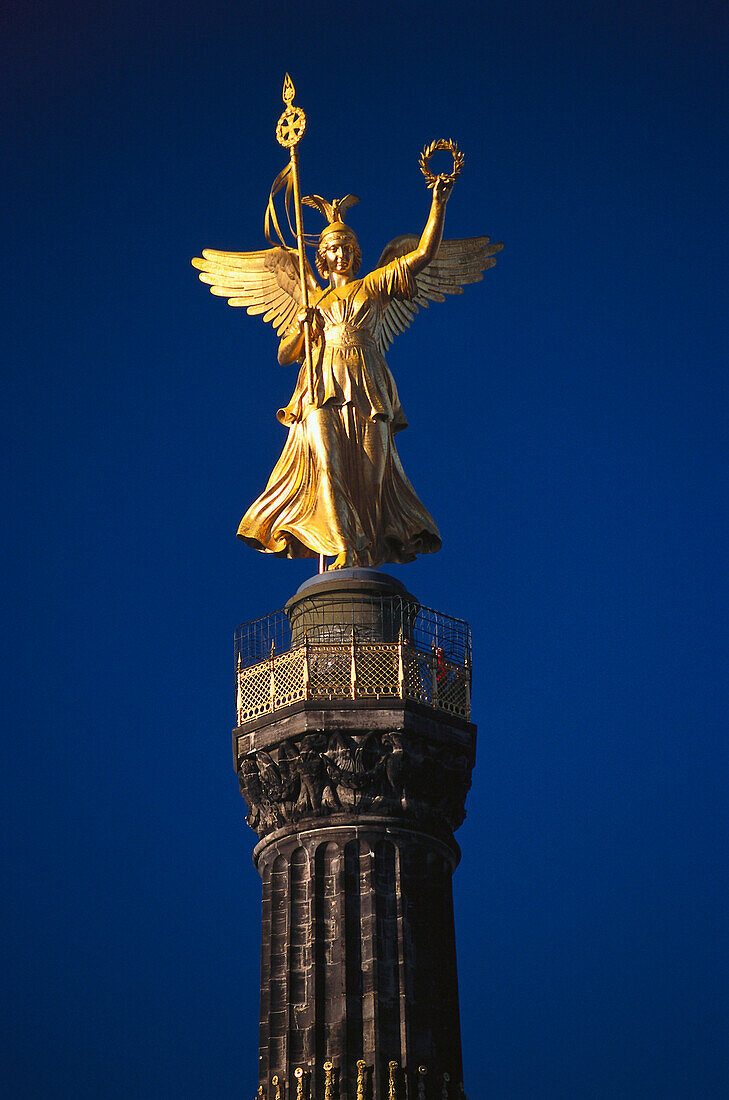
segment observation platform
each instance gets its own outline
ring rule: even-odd
[[[238,733],[270,720],[270,716],[302,704],[353,704],[359,709],[369,702],[407,701],[470,721],[471,639],[469,624],[423,606],[395,579],[372,569],[349,569],[317,576],[304,583],[285,608],[238,627],[235,637],[235,684]]]

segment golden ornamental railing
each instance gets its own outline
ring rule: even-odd
[[[349,643],[308,642],[278,654],[273,646],[267,659],[244,668],[239,655],[236,672],[236,710],[238,726],[302,701],[397,699],[415,701],[464,719],[470,719],[471,668],[467,659],[464,665],[451,660],[437,647],[426,653],[401,638],[396,642],[366,642],[357,640],[354,635]]]
[[[455,1083],[448,1072],[428,1075],[428,1068],[420,1064],[415,1072],[403,1070],[395,1060],[388,1062],[387,1100],[405,1100],[405,1096],[412,1096],[412,1086],[417,1087],[417,1100],[467,1100],[463,1082]],[[272,1076],[270,1089],[266,1090],[263,1085],[259,1085],[255,1100],[281,1100],[285,1094],[290,1100],[314,1100],[315,1092],[312,1083],[312,1072],[298,1067],[294,1071],[294,1079],[287,1088],[285,1080],[277,1074]],[[340,1086],[339,1071],[330,1060],[323,1063],[324,1075],[323,1100],[334,1100],[335,1096],[347,1100]],[[365,1100],[366,1095],[371,1095],[368,1087],[374,1068],[361,1059],[356,1062],[356,1100]]]

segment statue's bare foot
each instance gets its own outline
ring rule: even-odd
[[[333,563],[328,566],[328,571],[357,566],[357,558],[356,553],[352,550],[348,550],[340,553],[335,559]]]

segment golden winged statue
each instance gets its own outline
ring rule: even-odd
[[[442,545],[438,530],[404,472],[393,437],[408,425],[384,354],[398,333],[404,332],[422,307],[462,292],[463,285],[478,282],[502,246],[486,237],[442,241],[444,218],[454,176],[432,177],[432,203],[422,235],[399,236],[386,246],[374,271],[360,277],[361,254],[355,234],[343,218],[358,199],[352,195],[331,203],[315,195],[301,201],[320,210],[328,221],[318,240],[315,266],[326,286],[319,285],[303,253],[283,246],[245,253],[206,250],[192,261],[212,293],[272,324],[280,337],[279,364],[302,363],[291,401],[276,413],[289,435],[266,487],[242,518],[237,536],[255,549],[285,557],[333,557],[330,569],[409,562],[419,554],[435,552]],[[306,341],[311,346],[311,364],[306,363]],[[299,273],[303,268],[307,282],[305,290]]]

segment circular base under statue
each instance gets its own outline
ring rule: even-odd
[[[399,580],[375,569],[354,567],[323,573],[306,580],[287,603],[285,609],[291,625],[293,647],[302,643],[306,637],[311,642],[345,643],[352,640],[378,642],[394,642],[401,635],[408,636],[420,606],[418,601]]]

